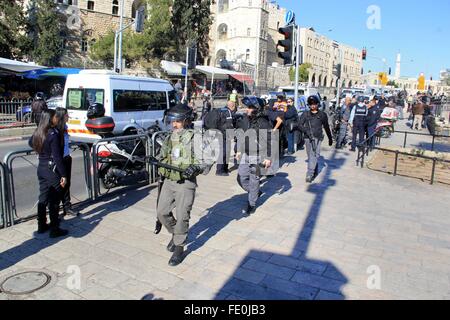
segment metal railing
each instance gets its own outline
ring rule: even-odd
[[[17,213],[16,192],[13,168],[14,160],[32,155],[38,155],[30,148],[22,150],[14,151],[7,154],[4,159],[2,166],[4,166],[5,174],[4,184],[2,184],[2,188],[4,200],[1,204],[5,206],[5,227],[11,226],[23,220],[26,220],[35,216],[35,214],[25,217],[19,217]],[[90,174],[90,149],[88,145],[83,143],[71,143],[71,148],[74,150],[79,149],[83,151],[84,169],[86,188],[86,192],[88,196],[88,200],[91,200],[93,195]]]
[[[21,100],[12,98],[14,99],[8,100],[0,99],[0,126],[5,126],[17,123],[25,124],[27,123],[31,123],[31,110],[24,110],[24,106],[31,105],[32,101],[31,99],[25,100]]]
[[[433,162],[431,171],[430,176],[431,185],[433,185],[435,181],[436,165],[438,162],[443,163],[450,163],[450,161],[448,160],[417,154],[395,150],[387,149],[378,146],[381,144],[381,138],[378,134],[378,132],[376,132],[361,143],[357,144],[358,149],[358,153],[356,163],[357,167],[359,165],[364,169],[365,159],[373,150],[379,150],[384,152],[393,153],[395,154],[394,166],[393,175],[397,177],[398,171],[399,156],[401,155],[423,159],[428,160]],[[394,133],[401,133],[405,134],[404,144],[404,148],[406,147],[407,134],[412,134],[426,136],[433,138],[433,143],[432,152],[434,149],[434,143],[436,138],[442,137],[449,138],[449,136],[443,136],[431,135],[420,133],[409,132],[403,131],[397,131]],[[376,138],[374,145],[367,144],[372,138]]]
[[[450,136],[446,135],[432,135],[424,133],[413,132],[403,131],[395,131],[394,134],[404,134],[403,147],[404,148],[406,148],[408,135],[424,136],[432,138],[431,149],[430,151],[434,151],[435,149],[436,138],[450,138]]]
[[[5,171],[5,167],[3,163],[0,163],[0,202],[1,200],[0,209],[0,228],[5,228],[8,224],[8,217],[6,205],[6,193],[5,182],[6,176]]]

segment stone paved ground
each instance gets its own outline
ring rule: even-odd
[[[22,270],[45,270],[54,277],[46,288],[26,296],[9,296],[0,293],[0,299],[140,299],[144,297],[159,299],[450,299],[450,188],[442,185],[433,186],[411,179],[391,176],[355,167],[355,155],[345,151],[337,152],[324,148],[325,163],[317,182],[307,187],[304,180],[306,166],[304,152],[300,151],[283,165],[278,175],[264,183],[260,207],[254,216],[244,219],[239,211],[245,202],[245,197],[237,185],[235,173],[228,178],[218,178],[212,175],[200,178],[196,201],[192,214],[189,253],[183,264],[171,269],[167,264],[170,255],[165,248],[171,237],[164,231],[158,236],[154,235],[156,188],[148,187],[118,195],[83,209],[82,217],[65,220],[64,225],[72,234],[63,240],[49,240],[47,235],[35,236],[36,221],[31,221],[0,232],[0,278]],[[74,278],[74,265],[81,271],[81,287],[73,289]]]

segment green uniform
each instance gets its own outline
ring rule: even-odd
[[[176,246],[185,246],[188,234],[190,215],[195,197],[195,193],[197,185],[196,178],[189,180],[185,180],[180,173],[169,169],[160,168],[159,172],[165,179],[162,187],[157,209],[157,214],[159,220],[173,236],[173,241]],[[179,132],[173,132],[165,141],[161,149],[161,153],[159,158],[162,163],[166,163],[184,170],[193,165],[198,165],[202,167],[194,151],[194,130],[186,129]],[[171,213],[175,207],[175,218]]]

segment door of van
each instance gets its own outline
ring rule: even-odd
[[[105,104],[105,89],[96,88],[67,88],[67,97],[65,103],[69,116],[68,126],[69,130],[69,134],[75,135],[80,134],[90,134],[85,125],[87,118],[87,111],[90,105],[96,103]]]

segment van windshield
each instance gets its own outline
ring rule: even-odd
[[[95,103],[104,104],[104,89],[68,89],[67,96],[66,106],[68,110],[80,110],[84,111],[88,110],[89,106]]]

